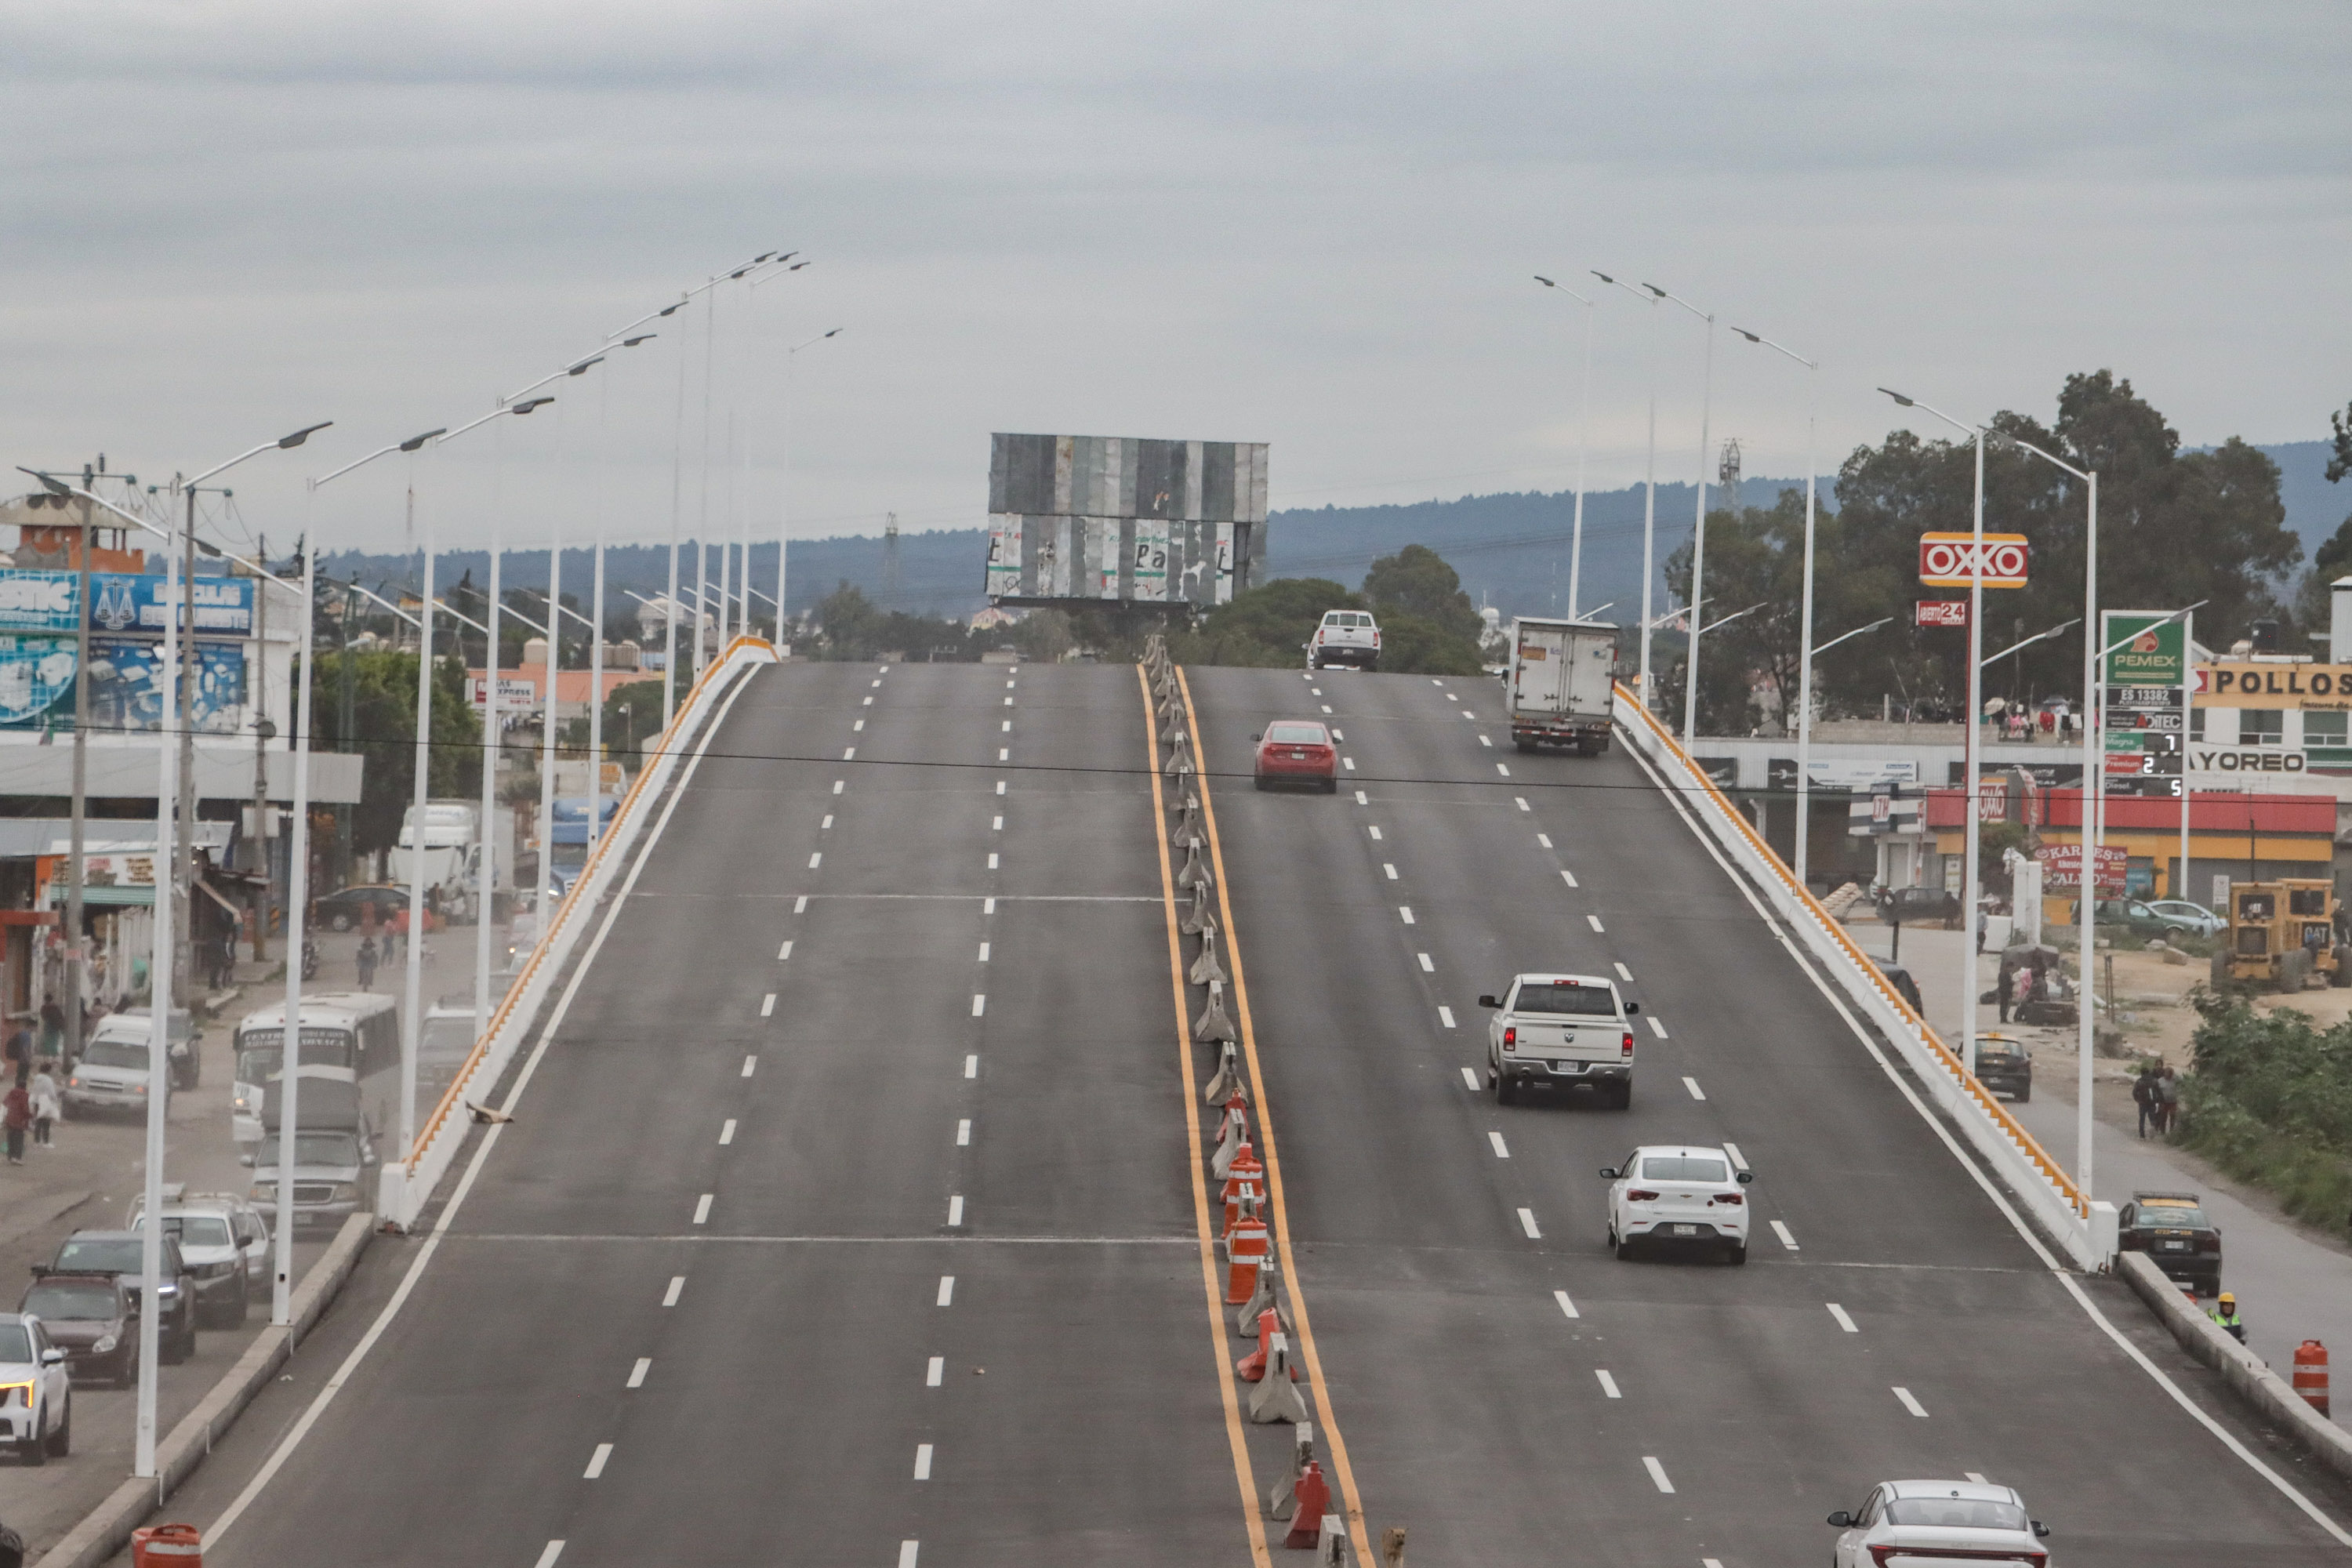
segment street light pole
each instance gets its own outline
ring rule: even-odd
[[[1548,288],[1558,289],[1586,306],[1585,336],[1582,366],[1579,456],[1572,528],[1569,600],[1569,619],[1580,620],[1580,561],[1583,531],[1587,457],[1589,452],[1591,376],[1594,335],[1596,301],[1540,275],[1535,279]]]
[[[1963,423],[1930,405],[1885,388],[1879,389],[1904,407],[1916,406],[1969,436],[1974,445],[1974,482],[1966,699],[1964,790],[1963,942],[1961,945],[1961,1060],[1971,1077],[1977,1070],[1976,1039],[1978,1014],[1977,955],[1974,940],[1978,912],[1979,869],[1979,749],[1978,742],[1981,684],[1981,629],[1984,514],[1984,426]]]
[[[1642,285],[1659,300],[1675,301],[1706,323],[1706,370],[1703,384],[1702,416],[1690,596],[1696,599],[1703,593],[1704,549],[1711,434],[1711,392],[1715,317],[1666,290],[1647,283]],[[1700,627],[1694,618],[1685,657],[1685,709],[1683,730],[1684,746],[1688,747],[1694,739]]]
[[[1637,686],[1643,706],[1655,710],[1651,688],[1652,637],[1655,623],[1652,614],[1653,588],[1654,574],[1654,505],[1658,359],[1657,298],[1596,269],[1591,274],[1643,300],[1651,308],[1649,365],[1648,431],[1645,462],[1643,567]],[[1695,601],[1698,596],[1696,584],[1688,596]]]
[[[1814,592],[1815,569],[1818,372],[1820,363],[1754,331],[1735,328],[1731,330],[1751,343],[1770,348],[1807,369],[1807,472],[1801,596],[1796,826],[1794,873],[1800,887],[1807,886],[1810,829],[1810,745],[1812,713],[1811,689],[1813,658]]]

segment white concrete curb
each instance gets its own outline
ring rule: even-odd
[[[202,1401],[179,1422],[157,1447],[157,1478],[127,1479],[38,1560],[37,1568],[97,1568],[126,1547],[131,1535],[209,1456],[215,1442],[289,1357],[346,1282],[374,1233],[374,1219],[366,1214],[348,1216],[337,1236],[291,1293],[289,1327],[266,1327]]]
[[[1618,732],[1665,778],[1721,851],[1740,868],[1849,1005],[1895,1048],[1941,1110],[2030,1211],[2039,1230],[2057,1242],[2078,1268],[2092,1271],[2105,1266],[2088,1224],[2076,1211],[2075,1190],[2053,1159],[1969,1076],[1941,1042],[1855,950],[1839,927],[1737,815],[1656,721],[1621,687],[1616,694]]]
[[[531,1028],[580,940],[593,925],[591,917],[623,870],[635,843],[660,806],[662,795],[690,751],[693,739],[739,676],[756,666],[778,662],[771,646],[756,638],[739,638],[697,683],[660,741],[654,761],[644,768],[587,868],[558,910],[527,963],[525,977],[494,1015],[488,1034],[477,1046],[420,1136],[420,1149],[408,1160],[387,1163],[381,1173],[378,1215],[404,1230],[410,1228],[466,1142],[470,1123],[462,1103],[484,1096],[497,1083]]]
[[[2224,1383],[2260,1415],[2286,1429],[2290,1436],[2339,1475],[2352,1479],[2352,1435],[2317,1413],[2258,1357],[2215,1324],[2144,1253],[2119,1253],[2115,1269],[2149,1306],[2166,1328],[2187,1352],[2221,1373]]]

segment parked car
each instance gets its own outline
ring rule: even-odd
[[[138,1293],[112,1274],[96,1273],[82,1275],[49,1275],[37,1280],[26,1291],[18,1311],[39,1318],[52,1342],[66,1352],[68,1368],[76,1378],[105,1379],[125,1387],[136,1382],[138,1371]]]
[[[1858,1510],[1831,1512],[1826,1522],[1842,1531],[1833,1551],[1832,1568],[1863,1568],[1933,1560],[2044,1568],[2050,1558],[2039,1542],[2051,1533],[2041,1521],[2030,1519],[2021,1495],[2009,1487],[1971,1481],[1900,1480],[1877,1485]]]
[[[349,887],[314,900],[312,921],[336,931],[347,931],[366,923],[365,910],[373,909],[373,923],[380,928],[390,923],[395,914],[407,909],[410,890],[406,885],[384,884],[366,884]],[[428,909],[425,923],[427,931],[442,929],[446,922]]]
[[[70,1450],[71,1394],[67,1352],[52,1343],[39,1318],[23,1313],[0,1314],[0,1384],[23,1391],[22,1402],[11,1396],[0,1408],[0,1435],[11,1442],[26,1465],[44,1466],[49,1458],[66,1457]]]
[[[1329,730],[1318,721],[1282,721],[1270,724],[1263,733],[1255,737],[1255,786],[1262,791],[1282,783],[1304,783],[1328,794],[1338,792],[1336,752]]]
[[[2219,934],[2228,927],[2226,919],[2202,905],[2185,900],[2152,900],[2147,907],[2163,920],[2167,935],[2186,934],[2208,937]]]
[[[111,1274],[134,1291],[141,1289],[143,1279],[143,1239],[137,1231],[77,1231],[66,1238],[50,1264],[34,1268],[37,1279],[54,1275]],[[194,1284],[174,1237],[163,1237],[158,1331],[162,1359],[168,1363],[184,1361],[195,1352],[198,1330]]]
[[[2023,1042],[2000,1032],[1979,1032],[1977,1037],[1976,1077],[1988,1090],[2005,1095],[2021,1103],[2032,1100],[2032,1064],[2029,1048]]]
[[[1957,894],[1941,888],[1915,887],[1881,889],[1876,901],[1880,920],[1887,923],[1919,924],[1940,923],[1948,929],[1958,929],[1961,916],[1960,900]]]
[[[2222,1273],[2222,1238],[2219,1229],[2202,1211],[2200,1195],[2191,1193],[2136,1192],[2118,1215],[2120,1248],[2143,1252],[2169,1279],[2190,1285],[2201,1295],[2218,1295]]]
[[[1748,1250],[1748,1214],[1744,1188],[1754,1175],[1721,1147],[1646,1146],[1636,1148],[1621,1167],[1603,1167],[1599,1174],[1612,1183],[1608,1200],[1608,1243],[1618,1259],[1631,1258],[1637,1246],[1684,1247],[1717,1252],[1732,1265],[1745,1264]]]

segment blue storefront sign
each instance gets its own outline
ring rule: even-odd
[[[166,628],[167,580],[163,574],[93,574],[90,629],[96,633],[162,635]],[[250,577],[200,576],[194,578],[194,628],[198,635],[248,637],[253,633],[255,583]]]
[[[160,730],[163,710],[163,661],[161,642],[152,639],[93,636],[89,710],[94,729],[149,731]],[[242,644],[198,641],[194,646],[194,681],[186,723],[199,733],[236,733],[245,694],[246,659]]]
[[[76,653],[72,637],[0,634],[0,726],[38,725],[51,707],[63,698],[65,710],[69,716]]]
[[[62,572],[0,569],[0,632],[70,632],[76,630],[76,600],[79,584],[75,574]]]

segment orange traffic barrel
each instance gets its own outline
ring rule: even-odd
[[[2292,1380],[2294,1391],[2323,1416],[2330,1415],[2328,1354],[2324,1343],[2316,1340],[2305,1340],[2294,1352]]]
[[[201,1568],[202,1557],[201,1533],[197,1527],[184,1524],[169,1524],[139,1528],[131,1533],[133,1568]]]

